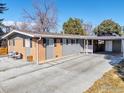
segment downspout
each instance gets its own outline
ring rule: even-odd
[[[37,64],[39,64],[39,41],[41,40],[41,36],[37,41],[37,49],[36,47],[37,51]]]

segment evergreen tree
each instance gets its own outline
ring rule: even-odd
[[[0,14],[1,14],[5,13],[3,12],[7,10],[6,5],[7,4],[1,3],[0,4]],[[3,21],[3,17],[1,20],[0,18],[0,26],[3,26],[2,21]]]
[[[76,18],[69,18],[69,20],[63,24],[63,29],[65,34],[71,34],[82,35],[86,35],[86,33],[83,28],[82,25],[82,23],[80,19]]]
[[[121,35],[121,26],[117,23],[113,21],[110,19],[106,20],[105,20],[99,25],[94,29],[95,34],[99,36],[107,36],[110,35],[108,36],[117,35]]]
[[[1,3],[0,4],[0,14],[1,14],[5,13],[3,12],[7,10],[6,5],[7,4]],[[1,18],[0,19],[0,36],[4,34],[5,34],[2,29],[4,27],[5,27],[3,23],[2,25],[2,21],[5,19]]]

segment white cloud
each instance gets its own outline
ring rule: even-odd
[[[15,24],[16,23],[18,25],[20,25],[25,22],[21,22],[11,21],[3,21],[3,24],[6,26],[10,26]],[[29,25],[35,25],[35,23],[29,23]],[[28,24],[28,23],[27,22],[27,24]]]

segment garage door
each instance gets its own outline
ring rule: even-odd
[[[46,59],[48,60],[49,59],[53,59],[54,57],[54,39],[46,39]]]

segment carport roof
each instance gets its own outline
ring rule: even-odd
[[[124,39],[124,37],[120,36],[88,36],[84,37],[85,39],[92,40],[120,40]]]
[[[31,37],[40,38],[38,37],[45,38],[64,38],[75,39],[79,39],[94,40],[119,40],[124,39],[124,37],[122,36],[87,36],[75,35],[65,34],[51,33],[36,33],[29,31],[31,32],[27,31],[20,31],[14,30],[10,32],[3,36],[2,39],[4,39],[10,36],[11,35],[15,34],[16,33],[24,35]]]

